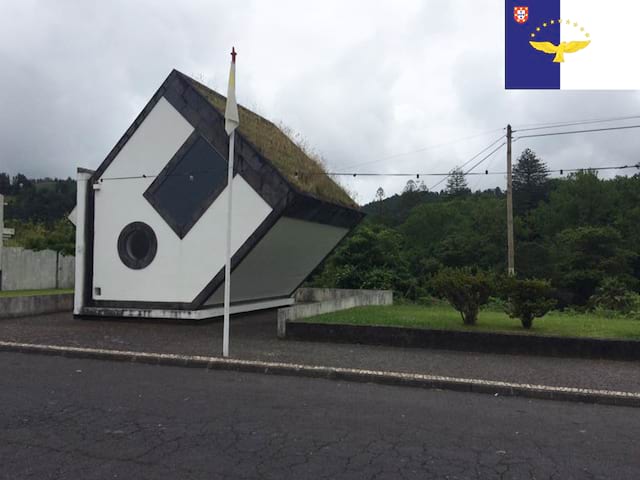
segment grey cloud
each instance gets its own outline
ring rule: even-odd
[[[505,92],[503,88],[503,45],[502,3],[493,1],[444,0],[389,2],[353,1],[296,2],[283,0],[230,2],[189,0],[180,2],[114,0],[106,2],[24,0],[0,5],[0,109],[0,170],[37,176],[72,176],[76,166],[97,167],[171,69],[178,68],[224,93],[228,72],[228,51],[233,44],[239,50],[238,95],[240,102],[298,131],[327,161],[332,171],[364,163],[357,171],[447,171],[467,159],[501,134],[497,131],[475,139],[375,162],[387,157],[504,126],[508,121],[516,125],[580,118],[595,118],[640,113],[640,95],[636,92]],[[640,136],[632,131],[516,142],[516,152],[529,145],[551,164],[564,167],[632,162],[640,146]],[[360,202],[371,201],[379,185],[390,195],[401,190],[407,179],[383,178],[346,178],[345,185],[356,191]],[[503,177],[473,179],[473,187],[482,188],[504,183]],[[505,159],[502,151],[486,164],[498,170]]]

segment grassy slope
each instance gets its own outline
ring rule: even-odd
[[[521,327],[519,320],[509,318],[505,313],[497,311],[482,311],[479,316],[478,325],[471,327],[463,325],[460,314],[449,306],[432,306],[398,305],[381,307],[361,307],[314,317],[304,320],[310,322],[363,325],[374,325],[440,329],[449,329],[473,331],[498,331],[511,333],[548,335],[640,339],[640,321],[631,319],[609,318],[587,314],[568,314],[553,312],[542,318],[535,319],[533,328],[528,332]]]
[[[40,295],[61,294],[69,293],[73,293],[74,289],[47,289],[45,290],[27,290],[5,291],[0,291],[0,297],[30,296]]]

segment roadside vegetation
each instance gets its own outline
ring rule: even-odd
[[[50,178],[36,179],[30,179],[22,174],[17,174],[12,178],[6,173],[0,172],[0,194],[5,195],[5,227],[15,229],[15,236],[4,241],[5,246],[18,246],[33,250],[39,250],[50,249],[66,255],[73,255],[75,250],[75,229],[66,217],[76,204],[76,187],[74,179],[54,179]]]
[[[72,289],[43,289],[39,290],[28,290],[0,291],[0,298],[14,297],[23,296],[33,296],[44,295],[61,294],[72,293],[75,291]]]
[[[579,337],[630,339],[640,340],[640,320],[621,316],[613,317],[597,313],[582,313],[567,309],[563,312],[553,311],[536,320],[531,329],[523,329],[518,319],[513,319],[503,310],[501,305],[492,304],[480,310],[476,325],[466,325],[461,321],[459,312],[444,302],[434,301],[432,305],[405,304],[401,305],[360,307],[305,319],[304,322],[312,322],[337,324],[392,326],[414,328],[515,333],[522,334]]]
[[[364,207],[369,216],[315,273],[308,286],[334,288],[391,289],[398,300],[415,305],[368,311],[362,321],[393,323],[392,316],[397,315],[397,324],[409,326],[415,324],[445,328],[517,329],[559,334],[640,335],[640,174],[603,179],[596,172],[587,170],[551,178],[547,166],[533,151],[525,149],[514,166],[514,213],[516,278],[506,278],[506,196],[500,189],[471,192],[462,171],[453,171],[443,192],[431,192],[421,180],[409,180],[402,194],[386,198],[382,188],[378,189],[375,201]],[[434,298],[446,300],[450,306],[422,307]],[[500,298],[501,308],[486,309],[490,298]],[[347,314],[360,322],[358,310]]]

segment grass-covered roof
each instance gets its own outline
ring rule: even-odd
[[[330,202],[350,207],[357,208],[356,204],[341,186],[328,176],[320,161],[309,155],[279,128],[275,124],[250,110],[239,105],[240,124],[237,132],[258,149],[259,153],[268,159],[290,183],[301,191]],[[224,115],[226,101],[225,97],[185,75],[197,91],[202,94],[217,111]]]

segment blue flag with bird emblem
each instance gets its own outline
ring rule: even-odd
[[[640,63],[635,59],[640,56],[633,36],[640,14],[640,3],[626,0],[537,0],[505,0],[505,89],[640,89]]]

